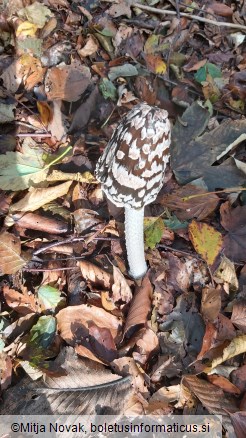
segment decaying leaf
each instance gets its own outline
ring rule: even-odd
[[[222,244],[223,242],[221,233],[217,231],[211,226],[204,223],[197,222],[193,220],[189,226],[189,231],[191,240],[193,245],[196,250],[203,258],[209,265],[212,265],[219,254],[222,248]]]
[[[229,233],[225,236],[223,245],[225,249],[225,253],[230,260],[237,261],[246,261],[246,205],[240,206],[233,209],[229,207],[229,202],[225,202],[227,203],[222,204],[220,209],[221,217],[221,224]]]
[[[58,327],[62,338],[70,345],[74,345],[79,342],[81,338],[88,336],[88,328],[90,323],[93,322],[99,327],[109,329],[114,339],[116,339],[121,326],[121,321],[116,317],[103,309],[95,306],[91,306],[82,304],[78,306],[71,306],[61,310],[57,315]]]
[[[88,261],[84,260],[85,261],[78,262],[78,265],[81,270],[82,276],[85,280],[89,281],[93,286],[96,286],[105,289],[110,289],[112,285],[113,281],[112,275],[111,275],[107,272],[98,266]]]
[[[216,319],[220,311],[221,307],[221,292],[219,289],[209,288],[204,288],[202,292],[201,312],[204,318],[209,321],[212,322]]]
[[[24,259],[20,256],[21,250],[21,243],[19,238],[12,234],[5,231],[0,233],[0,270],[1,274],[14,274],[22,268],[26,263]]]
[[[145,276],[142,282],[141,286],[136,286],[135,292],[127,317],[125,324],[123,336],[124,339],[129,339],[135,331],[142,327],[146,323],[148,314],[150,312],[152,289],[152,287],[150,282],[148,276]]]
[[[233,339],[229,344],[223,351],[222,355],[216,358],[211,362],[210,366],[205,368],[204,372],[208,372],[220,364],[233,357],[246,352],[246,335],[242,335]]]

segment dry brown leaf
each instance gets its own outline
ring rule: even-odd
[[[236,435],[237,438],[245,438],[246,422],[246,412],[234,412],[236,413],[231,413],[230,416]]]
[[[226,378],[225,377],[213,374],[214,375],[208,375],[207,377],[209,382],[220,388],[226,392],[239,395],[241,392],[239,388],[238,388]]]
[[[219,289],[209,288],[207,287],[203,289],[202,293],[201,312],[205,320],[212,322],[216,319],[220,311],[221,307],[221,292]]]
[[[20,257],[21,249],[21,243],[19,238],[14,235],[4,231],[0,235],[0,270],[1,274],[14,274],[23,267],[26,263],[24,259]]]
[[[98,42],[95,37],[92,36],[94,35],[89,35],[89,36],[84,47],[83,48],[78,50],[78,54],[83,58],[84,57],[90,56],[97,52],[98,48],[99,50],[99,46]]]
[[[205,368],[203,372],[209,372],[214,368],[220,364],[233,357],[246,352],[246,335],[242,335],[242,336],[235,337],[223,351],[222,355],[219,356],[212,360],[211,364],[210,366]]]
[[[229,287],[227,291],[229,294],[229,288],[233,291],[237,290],[238,288],[238,281],[235,266],[227,257],[223,256],[221,262],[219,266],[214,273],[213,277],[217,283],[222,282],[227,283]],[[224,283],[224,288],[225,290],[226,286]]]
[[[21,200],[14,204],[10,208],[10,212],[17,211],[27,212],[28,211],[34,211],[38,209],[44,205],[62,196],[67,194],[72,182],[68,181],[64,183],[56,186],[42,189],[38,189],[32,188],[30,189],[28,194],[21,199]]]
[[[208,215],[214,211],[218,204],[219,200],[218,196],[215,194],[210,194],[206,196],[202,196],[192,197],[194,195],[201,195],[207,192],[202,188],[198,187],[191,184],[188,184],[175,190],[170,194],[165,195],[160,198],[160,204],[171,210],[177,216],[179,220],[186,220],[196,218],[199,220],[205,219]],[[189,200],[189,196],[191,197]]]
[[[214,2],[209,3],[209,4],[208,8],[212,10],[214,14],[225,17],[231,17],[233,14],[233,10],[227,5],[220,2],[212,1]]]
[[[111,289],[113,283],[113,279],[112,275],[98,266],[88,261],[84,260],[80,262],[78,262],[78,264],[83,278],[95,287],[106,289]]]
[[[146,324],[147,318],[151,308],[151,298],[153,290],[149,279],[147,275],[143,279],[141,286],[136,286],[135,293],[132,300],[128,314],[126,320],[123,335],[123,339],[129,339],[133,334],[133,333]]]
[[[246,301],[244,300],[238,300],[240,301],[236,301],[233,305],[233,309],[231,318],[231,322],[244,333],[246,334]]]
[[[48,100],[54,101],[55,100],[65,100],[69,102],[74,102],[78,100],[82,94],[86,89],[90,83],[91,77],[90,71],[88,67],[77,62],[74,62],[70,65],[61,65],[56,67],[52,67],[47,71],[45,79],[45,91],[47,95]]]
[[[149,328],[146,328],[136,342],[136,353],[134,350],[133,354],[134,358],[142,365],[144,365],[152,354],[157,352],[159,348],[159,341],[157,336],[154,332],[154,331]]]
[[[223,243],[225,253],[229,259],[237,262],[246,261],[246,205],[240,206],[235,207],[237,208],[231,208],[229,201],[221,205],[220,211],[221,217],[221,224],[228,232],[224,239],[224,245]]]
[[[115,302],[122,301],[123,303],[127,303],[131,301],[132,297],[132,292],[125,278],[119,269],[114,266],[113,267],[113,274],[114,282],[112,286],[112,297],[114,301]]]
[[[83,304],[78,306],[71,306],[61,310],[57,315],[58,326],[61,336],[68,344],[73,345],[80,342],[83,337],[88,337],[88,328],[90,323],[93,322],[99,327],[104,328],[108,328],[112,335],[114,340],[116,339],[120,329],[121,329],[121,320],[107,312],[103,309],[98,307]]]
[[[133,358],[127,357],[121,357],[123,358],[115,359],[111,364],[111,366],[114,371],[118,374],[125,376],[130,375],[132,378],[132,382],[136,393],[139,394],[138,393],[142,394],[146,396],[148,393],[147,387],[144,378],[144,374],[141,370],[137,365]]]
[[[246,391],[246,365],[242,365],[241,367],[236,369],[237,370],[233,370],[230,377],[231,377],[232,383],[238,387],[242,393]]]
[[[104,362],[109,363],[118,357],[118,355],[114,340],[110,331],[108,328],[104,328],[98,327],[94,322],[89,324],[89,341],[97,357],[101,358]]]
[[[186,375],[183,379],[183,382],[190,390],[200,401],[204,407],[208,410],[210,414],[222,415],[223,421],[223,426],[233,432],[233,430],[229,416],[227,412],[235,413],[237,409],[235,400],[226,396],[222,390],[214,385],[201,379],[196,376],[190,376]]]
[[[4,297],[9,307],[13,308],[15,311],[23,315],[27,315],[28,313],[32,313],[38,311],[37,306],[35,300],[34,295],[30,293],[28,293],[27,289],[23,287],[22,289],[23,293],[21,293],[13,289],[10,289],[7,285],[3,287],[3,291]]]
[[[54,234],[63,234],[68,232],[68,224],[57,219],[50,218],[36,214],[30,213],[23,214],[21,213],[14,213],[7,216],[5,220],[5,224],[7,225],[7,221],[12,221],[11,225],[16,224],[20,227],[35,230],[37,230]]]

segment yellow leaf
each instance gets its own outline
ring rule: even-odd
[[[21,36],[23,37],[27,36],[31,36],[31,37],[35,36],[36,32],[38,28],[36,25],[27,21],[23,21],[18,27],[16,31],[16,35],[17,37]]]
[[[145,57],[147,68],[151,71],[156,74],[164,74],[166,71],[166,64],[162,59],[160,55],[147,54]]]
[[[212,360],[211,365],[202,371],[207,373],[209,372],[216,367],[227,360],[231,359],[235,356],[246,352],[246,335],[235,337],[230,343],[223,351],[222,355]]]
[[[53,117],[53,113],[52,109],[48,103],[43,101],[38,101],[37,104],[38,111],[39,111],[42,123],[46,126],[52,121]]]
[[[221,250],[223,241],[222,239],[222,235],[211,226],[201,222],[192,221],[189,227],[189,232],[191,241],[195,249],[208,264],[211,265],[213,264],[217,256]]]

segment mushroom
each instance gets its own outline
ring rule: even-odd
[[[147,270],[144,252],[144,229],[143,225],[144,213],[144,206],[154,201],[163,185],[165,168],[169,160],[170,130],[170,124],[167,111],[141,102],[130,110],[122,119],[105,149],[96,166],[96,176],[102,185],[102,189],[110,201],[117,206],[125,208],[125,235],[129,272],[132,278],[138,279],[144,276]]]

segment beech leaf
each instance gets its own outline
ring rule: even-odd
[[[1,274],[14,274],[23,267],[26,263],[20,255],[21,251],[21,243],[19,238],[14,235],[7,232],[2,232],[0,235],[0,268]]]
[[[189,232],[191,241],[195,249],[208,264],[212,265],[220,252],[222,248],[222,244],[223,242],[221,233],[217,231],[211,226],[207,224],[199,222],[192,221],[189,227]]]
[[[51,202],[57,198],[67,194],[68,191],[72,183],[73,182],[69,181],[62,184],[55,186],[47,188],[41,189],[37,189],[31,188],[28,194],[18,202],[14,204],[10,207],[10,212],[19,211],[25,212],[30,211],[34,211],[38,209],[47,203]]]

